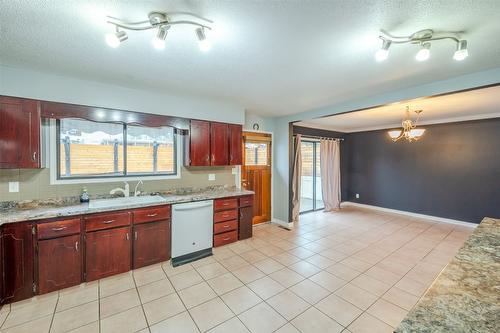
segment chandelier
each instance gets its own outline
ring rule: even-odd
[[[402,121],[402,130],[392,130],[388,131],[388,134],[394,142],[398,141],[399,139],[404,138],[410,142],[418,140],[424,133],[426,129],[420,128],[416,128],[420,115],[424,110],[415,110],[416,115],[416,120],[414,121],[411,120],[409,107],[407,105],[406,110],[406,119]]]
[[[192,13],[184,12],[173,12],[169,13],[161,12],[150,12],[146,20],[134,22],[129,22],[115,17],[107,16],[107,23],[114,27],[114,32],[107,34],[105,38],[108,45],[113,48],[117,48],[123,42],[127,40],[128,36],[125,30],[134,31],[144,31],[152,29],[156,29],[156,34],[152,40],[153,47],[160,50],[165,48],[165,42],[170,28],[175,25],[190,25],[195,27],[195,35],[198,40],[200,50],[206,52],[210,49],[211,45],[206,35],[206,30],[211,30],[210,24],[213,24],[213,21]],[[175,17],[180,17],[180,19],[172,19]]]

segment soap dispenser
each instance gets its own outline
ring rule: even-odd
[[[80,196],[80,202],[83,203],[88,203],[89,201],[89,195],[86,187],[83,187],[82,192]]]

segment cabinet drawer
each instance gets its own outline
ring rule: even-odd
[[[134,220],[134,224],[138,224],[143,223],[157,221],[170,219],[170,212],[171,206],[161,206],[159,207],[150,207],[139,209],[133,211]]]
[[[221,234],[215,235],[214,238],[214,247],[216,247],[228,244],[237,241],[238,236],[237,235],[237,231],[232,231]]]
[[[238,211],[237,209],[233,209],[231,210],[227,210],[214,213],[214,223],[216,223],[230,220],[237,219],[238,215]]]
[[[236,220],[230,220],[232,221],[228,221],[214,224],[214,235],[224,233],[230,231],[237,230],[238,226],[238,221]]]
[[[63,220],[57,221],[37,224],[37,228],[38,234],[38,239],[45,239],[58,237],[70,235],[80,233],[80,219],[78,218],[76,219]]]
[[[253,196],[251,195],[246,196],[240,197],[239,202],[239,206],[242,207],[252,206],[253,204]]]
[[[121,212],[119,213],[112,213],[100,214],[92,215],[84,217],[86,231],[93,231],[111,228],[130,225],[130,212]]]
[[[237,200],[236,198],[233,198],[229,199],[220,199],[214,200],[214,210],[217,211],[228,209],[237,208],[238,204]]]

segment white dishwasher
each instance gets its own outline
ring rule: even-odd
[[[212,255],[213,235],[213,200],[202,201],[172,205],[172,234],[171,238],[172,250],[172,265],[177,266],[205,257]]]

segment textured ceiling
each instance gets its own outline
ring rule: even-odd
[[[264,115],[285,115],[348,100],[500,66],[500,44],[494,40],[500,35],[499,4],[496,0],[398,1],[364,0],[340,1],[131,1],[24,0],[20,1],[0,1],[0,60],[3,64],[30,68],[126,86],[172,92],[179,91],[236,102],[251,111]],[[192,28],[176,27],[170,31],[165,50],[157,51],[151,47],[150,40],[155,32],[130,33],[128,41],[117,49],[111,49],[104,43],[104,34],[111,29],[102,21],[104,14],[131,20],[142,20],[152,10],[177,11],[191,11],[214,20],[216,25],[212,36],[213,48],[208,54],[198,50]],[[466,32],[461,35],[469,41],[469,58],[460,63],[451,59],[455,45],[447,42],[432,44],[430,60],[419,64],[413,59],[417,47],[410,45],[395,47],[385,63],[376,63],[372,56],[379,46],[378,31],[381,27],[395,34],[405,35],[424,28]]]
[[[419,124],[430,124],[500,117],[500,86],[493,86],[495,87],[486,88],[451,94],[427,98],[417,99],[359,111],[352,112],[295,123],[295,125],[344,132],[351,132],[398,127],[406,115],[406,106],[409,106],[411,118],[415,119],[416,116],[413,110],[423,110],[420,116]]]

